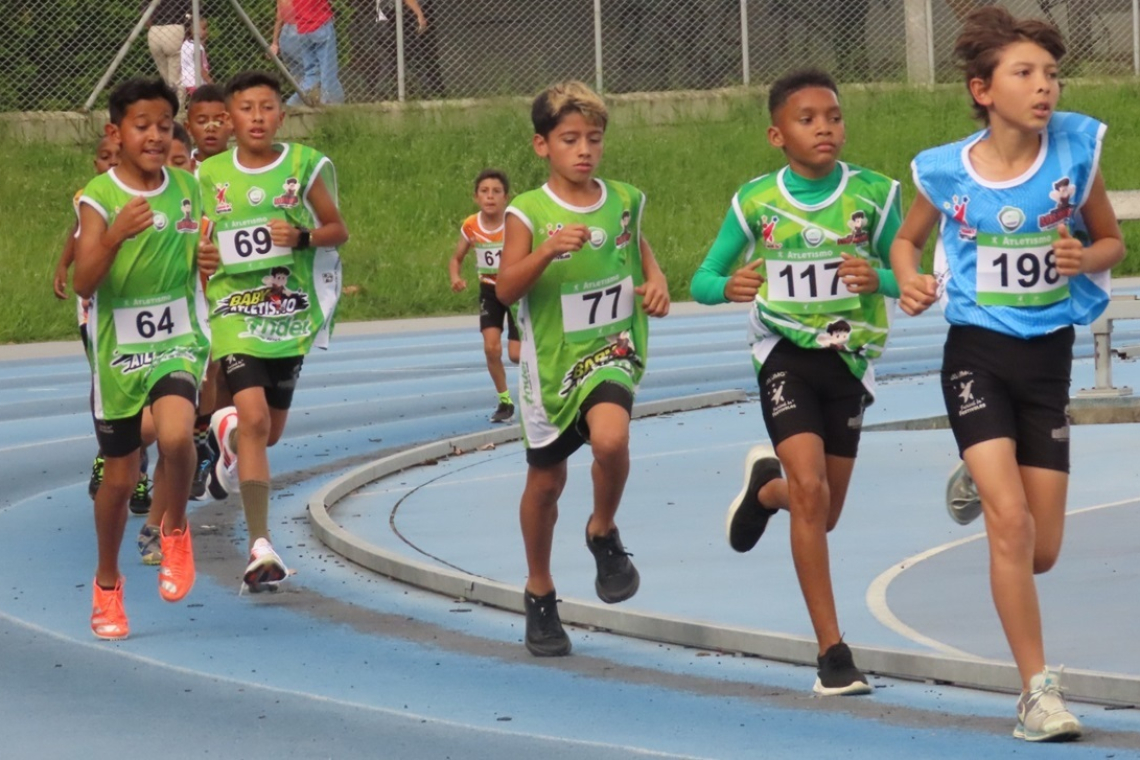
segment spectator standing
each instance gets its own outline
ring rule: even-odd
[[[404,0],[404,5],[411,13],[403,13],[404,41],[406,61],[406,68],[418,81],[421,96],[428,98],[444,98],[445,92],[440,66],[433,0]]]
[[[150,18],[147,38],[149,51],[163,80],[173,89],[179,90],[181,79],[181,49],[185,34],[187,19],[191,13],[191,0],[160,0]],[[149,4],[144,2],[143,10]]]
[[[195,68],[195,44],[192,20],[185,25],[184,39],[181,46],[180,63],[180,82],[179,95],[191,96],[198,86]],[[211,75],[205,46],[208,36],[208,21],[203,17],[199,18],[199,39],[201,46],[198,52],[201,60],[201,66],[202,84],[213,84],[213,80]]]
[[[337,46],[333,11],[328,0],[293,0],[292,5],[296,28],[300,39],[303,70],[302,89],[310,93],[315,87],[320,87],[320,102],[327,104],[344,103],[344,93],[338,77]]]
[[[296,27],[296,19],[293,7],[293,0],[278,0],[275,24],[270,50],[273,55],[278,56],[294,79],[299,84],[304,80],[304,74],[301,40]],[[294,94],[286,103],[290,105],[300,104],[301,100],[299,94]]]

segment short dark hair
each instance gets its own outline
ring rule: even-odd
[[[498,180],[502,185],[505,193],[509,195],[510,191],[510,187],[508,178],[505,172],[501,170],[493,168],[484,168],[476,178],[474,184],[474,191],[477,192],[480,185],[484,180],[491,179]]]
[[[190,136],[185,128],[176,121],[173,126],[173,139],[180,141],[189,149],[193,147]]]
[[[291,274],[290,269],[284,266],[274,266],[270,272],[270,276],[276,276],[281,275],[288,276]]]
[[[214,84],[203,84],[194,90],[188,99],[187,108],[187,112],[195,103],[225,103],[225,95],[220,87]]]
[[[818,87],[830,90],[838,96],[838,88],[831,75],[820,69],[811,68],[798,70],[786,74],[771,85],[768,98],[768,110],[771,119],[775,119],[775,114],[787,101],[795,93],[804,89]]]
[[[267,87],[274,91],[280,100],[282,93],[280,81],[274,76],[266,72],[253,70],[239,73],[229,79],[225,88],[225,97],[227,101],[237,93],[257,87]]]
[[[155,100],[166,100],[172,107],[172,116],[177,115],[179,106],[177,94],[160,78],[132,78],[119,85],[111,94],[109,98],[109,109],[110,121],[117,126],[121,124],[130,105],[140,101]]]
[[[1038,19],[1018,19],[1002,6],[979,7],[968,14],[955,44],[954,53],[964,74],[967,87],[972,79],[979,78],[988,84],[999,61],[1002,50],[1013,43],[1027,41],[1034,43],[1048,51],[1058,63],[1066,54],[1066,47],[1061,33],[1055,25]],[[972,114],[978,119],[988,124],[989,118],[988,110],[974,100],[971,92]]]
[[[598,125],[604,130],[608,122],[608,111],[602,98],[584,83],[576,80],[568,80],[551,86],[538,95],[533,102],[531,116],[535,133],[544,137],[548,136],[568,114],[578,112],[589,122]]]

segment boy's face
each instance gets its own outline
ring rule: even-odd
[[[228,111],[234,134],[239,145],[247,150],[266,151],[271,150],[275,135],[282,124],[285,116],[279,96],[274,90],[266,86],[258,86],[234,93],[228,100]]]
[[[795,91],[775,113],[772,126],[768,128],[767,136],[771,145],[783,150],[792,169],[803,176],[814,178],[824,177],[834,169],[845,140],[845,126],[836,94],[826,87],[810,87]]]
[[[167,166],[189,170],[190,160],[190,151],[188,146],[180,140],[172,138],[171,145],[166,164]]]
[[[151,100],[141,100],[129,105],[119,125],[108,124],[108,136],[118,140],[120,147],[120,163],[132,165],[141,172],[150,174],[159,173],[165,163],[171,146],[174,121],[172,105],[162,98]]]
[[[97,147],[97,152],[94,161],[94,167],[98,175],[101,174],[118,165],[119,161],[119,146],[118,142],[108,136],[104,136],[101,140]]]
[[[996,116],[1005,122],[1025,131],[1038,132],[1045,128],[1057,104],[1060,93],[1058,63],[1051,53],[1033,42],[1021,41],[1003,47],[989,83],[977,78],[969,82],[970,90],[976,101],[989,110],[991,124]]]
[[[565,116],[547,136],[535,135],[533,141],[535,152],[541,157],[549,160],[552,174],[556,174],[573,184],[582,184],[590,180],[602,157],[604,146],[604,126],[588,121],[580,112],[571,112]]]
[[[184,125],[190,134],[195,146],[204,159],[223,152],[226,148],[232,131],[224,102],[198,102],[190,105]]]
[[[501,181],[495,178],[487,178],[480,182],[475,193],[475,201],[483,213],[489,216],[496,216],[505,210],[507,198],[505,190]]]

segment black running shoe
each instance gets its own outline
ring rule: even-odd
[[[217,459],[217,452],[205,441],[196,445],[197,455],[197,467],[191,489],[190,499],[198,501],[210,499],[210,488],[214,466]]]
[[[631,598],[639,589],[639,574],[629,558],[631,555],[625,550],[616,527],[606,536],[590,537],[587,523],[586,544],[596,560],[597,572],[595,586],[598,597],[606,603],[617,603]]]
[[[140,475],[135,488],[130,496],[129,505],[130,512],[136,515],[144,515],[148,513],[152,502],[151,483],[147,474],[143,471]]]
[[[504,402],[500,402],[496,410],[489,419],[493,423],[508,423],[513,419],[515,408],[512,403]]]
[[[817,694],[824,696],[855,695],[869,694],[872,690],[866,678],[854,664],[852,654],[848,646],[841,641],[828,649],[823,655],[818,657],[818,674],[813,690]]]
[[[570,654],[572,646],[570,640],[562,626],[557,608],[556,593],[553,591],[541,597],[536,597],[524,590],[524,602],[526,621],[525,646],[532,655],[540,657],[556,657]]]
[[[778,510],[763,508],[757,496],[759,489],[772,480],[782,476],[781,466],[771,446],[761,444],[753,447],[748,453],[745,462],[745,481],[741,491],[730,505],[726,520],[726,531],[729,544],[737,552],[747,552],[754,547],[764,532],[768,521]]]

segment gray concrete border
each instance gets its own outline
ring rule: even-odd
[[[518,424],[434,442],[385,457],[350,471],[316,491],[309,500],[309,520],[315,534],[331,550],[353,562],[389,578],[438,593],[522,614],[522,588],[404,557],[371,544],[339,526],[329,511],[349,494],[376,480],[434,459],[470,451],[488,443],[500,444],[518,440],[522,434]],[[775,632],[726,626],[708,622],[632,611],[576,599],[564,599],[560,606],[560,617],[567,623],[659,642],[704,649],[740,653],[783,662],[816,666],[817,643],[812,639]],[[938,654],[851,645],[862,669],[872,674],[1006,692],[1017,692],[1021,684],[1014,664],[996,660],[954,658]],[[1089,702],[1140,705],[1140,677],[1094,671],[1065,669],[1065,685],[1071,699]],[[742,402],[747,398],[741,391],[727,391],[638,404],[633,414],[637,418]]]

